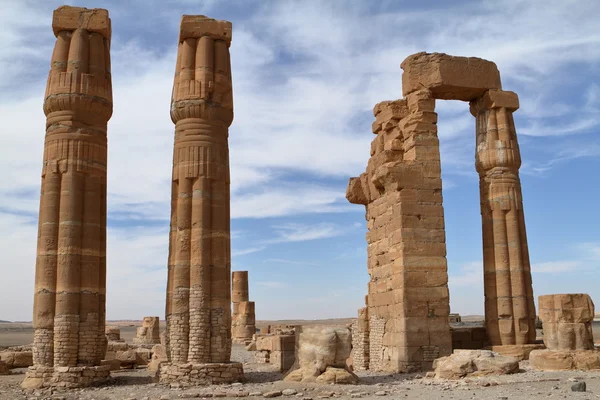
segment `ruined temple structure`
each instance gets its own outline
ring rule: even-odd
[[[144,317],[142,322],[142,326],[136,329],[136,337],[133,338],[133,344],[160,344],[160,324],[159,317],[152,316],[150,317]]]
[[[33,322],[34,326],[33,365],[29,369],[22,387],[60,386],[77,387],[96,383],[109,377],[109,368],[100,365],[106,346],[105,328],[106,248],[106,203],[107,123],[112,114],[112,92],[110,68],[110,53],[111,25],[107,10],[62,6],[54,11],[52,25],[56,41],[52,57],[43,108],[47,118],[43,161],[35,283]]]
[[[248,271],[232,271],[232,301],[233,305],[232,324],[232,339],[233,343],[248,344],[252,341],[253,336],[256,332],[255,319],[255,303],[249,299]]]
[[[167,326],[166,343],[169,363],[160,367],[160,382],[184,382],[181,384],[205,384],[237,381],[243,377],[242,363],[230,363],[231,347],[231,307],[230,190],[228,140],[228,129],[233,119],[232,87],[229,48],[231,41],[232,27],[229,21],[219,21],[202,16],[183,15],[181,22],[175,75],[171,106],[171,117],[175,125],[175,132],[172,183],[172,198],[166,309]]]
[[[546,349],[535,350],[530,353],[530,365],[534,368],[541,370],[581,370],[600,369],[600,351],[595,349],[592,325],[595,314],[594,304],[588,294],[559,294],[538,296],[539,315],[543,322],[543,338]]]
[[[402,372],[430,368],[435,358],[449,355],[453,351],[449,322],[449,298],[439,145],[437,130],[436,99],[469,101],[471,113],[476,117],[476,169],[479,174],[483,235],[486,329],[494,351],[525,357],[535,339],[535,312],[519,175],[520,153],[512,114],[520,107],[516,93],[502,90],[500,75],[495,63],[477,58],[455,57],[443,54],[418,53],[408,57],[402,64],[403,99],[381,102],[374,107],[373,131],[376,136],[371,145],[371,154],[366,171],[357,178],[350,178],[346,197],[351,203],[366,205],[369,283],[366,309],[361,310],[360,327],[356,332],[355,343],[362,343],[360,357],[354,356],[365,368]]]

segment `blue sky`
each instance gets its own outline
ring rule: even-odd
[[[232,270],[250,270],[250,298],[256,302],[257,319],[353,317],[365,298],[367,281],[364,208],[345,201],[347,178],[361,174],[369,157],[373,105],[380,101],[401,98],[401,61],[410,54],[422,51],[481,57],[498,63],[504,89],[518,92],[522,106],[515,114],[523,161],[521,175],[535,295],[584,291],[600,302],[600,215],[598,211],[600,158],[600,32],[597,21],[600,5],[596,0],[529,1],[511,0],[447,2],[337,1],[96,0],[71,5],[108,8],[113,23],[112,54],[114,113],[108,127],[109,153],[108,200],[109,204],[107,318],[122,319],[164,314],[173,129],[168,112],[181,14],[200,14],[233,21],[232,64],[235,118],[230,133],[232,192]],[[54,38],[51,28],[52,10],[65,2],[46,0],[3,0],[0,12],[0,122],[0,314],[0,319],[31,320],[40,179],[45,120],[42,103]],[[478,181],[474,166],[474,121],[465,103],[438,101],[451,304],[453,313],[483,314],[482,260]]]

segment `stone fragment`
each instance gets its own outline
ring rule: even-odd
[[[594,305],[588,294],[555,294],[539,296],[539,314],[543,324],[543,338],[545,346],[549,350],[594,350],[594,339],[592,329],[592,323],[595,313]]]
[[[265,398],[269,398],[278,397],[282,395],[282,391],[278,390],[273,390],[275,391],[270,391],[266,392],[263,394],[261,395]]]
[[[142,322],[142,326],[137,328],[136,333],[136,337],[133,338],[133,344],[160,344],[160,324],[159,317],[144,317]]]
[[[297,394],[297,390],[292,388],[290,388],[282,390],[282,394],[285,396],[289,396]]]
[[[586,392],[586,382],[582,381],[583,382],[578,382],[572,385],[571,387],[571,391],[576,392]]]
[[[503,375],[515,373],[519,371],[519,362],[513,357],[502,356],[487,350],[455,350],[451,356],[439,358],[434,361],[435,378],[444,379],[458,379],[470,376]]]
[[[340,383],[357,383],[359,378],[347,369],[346,360],[350,355],[352,343],[350,328],[318,327],[304,327],[298,332],[296,356],[296,363],[284,377],[284,381],[293,381],[327,383],[335,382]],[[324,378],[319,377],[325,373]]]

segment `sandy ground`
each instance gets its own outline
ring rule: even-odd
[[[111,384],[100,387],[69,391],[41,391],[25,393],[18,386],[24,377],[25,369],[13,370],[13,375],[0,376],[0,399],[42,399],[121,400],[125,399],[150,400],[209,397],[222,397],[231,398],[238,397],[263,398],[265,393],[287,389],[293,389],[296,393],[281,397],[317,400],[323,398],[338,398],[342,399],[361,398],[372,399],[376,398],[443,399],[497,399],[501,400],[516,399],[561,399],[565,398],[586,399],[600,399],[600,372],[536,372],[529,369],[527,361],[521,364],[522,370],[517,374],[498,377],[474,378],[457,381],[444,381],[422,378],[420,374],[398,374],[390,375],[381,373],[359,372],[361,383],[357,385],[322,385],[302,383],[289,383],[281,381],[282,374],[273,371],[271,365],[252,363],[252,354],[239,345],[234,345],[232,360],[243,362],[247,381],[242,384],[224,385],[184,389],[173,389],[153,382],[153,378],[143,369],[114,372]],[[570,390],[575,381],[586,381],[587,393],[575,393]]]
[[[236,397],[264,398],[264,393],[289,389],[297,393],[281,396],[291,399],[316,400],[329,397],[342,399],[361,398],[370,398],[449,399],[560,399],[566,398],[585,399],[600,399],[600,372],[539,372],[531,370],[527,362],[521,362],[521,373],[508,376],[473,378],[456,381],[441,381],[422,377],[423,374],[390,374],[367,372],[358,372],[361,381],[359,385],[322,385],[302,383],[289,383],[281,381],[282,374],[273,370],[269,364],[258,364],[253,362],[253,355],[240,345],[233,345],[232,360],[242,362],[247,382],[241,384],[212,386],[183,389],[171,388],[155,383],[152,376],[144,369],[113,372],[111,383],[100,387],[71,391],[47,391],[23,392],[19,386],[25,375],[26,369],[12,370],[12,375],[0,376],[0,399],[107,400],[162,400],[167,399],[221,397],[231,398]],[[31,343],[33,332],[30,324],[0,324],[0,347]],[[140,321],[119,322],[123,339],[130,342]],[[310,321],[277,321],[270,324],[346,324],[352,320]],[[587,392],[578,394],[570,390],[575,381],[586,381]],[[595,323],[596,338],[600,340],[600,325]]]

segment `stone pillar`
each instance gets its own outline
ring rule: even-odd
[[[232,271],[232,301],[233,305],[232,324],[232,333],[233,343],[247,344],[252,341],[253,336],[256,332],[255,319],[255,303],[249,300],[248,277],[248,271]]]
[[[105,349],[106,225],[106,193],[107,123],[112,114],[112,92],[110,68],[110,48],[111,26],[107,10],[63,6],[54,11],[52,25],[56,39],[44,102],[44,111],[47,116],[41,191],[34,302],[34,366],[29,370],[24,386],[56,385],[83,386],[108,377],[108,372],[99,367]],[[82,373],[85,367],[90,367],[92,372]]]
[[[499,90],[488,90],[482,97],[471,102],[471,112],[476,118],[476,168],[480,177],[480,186],[484,263],[484,280],[486,323],[488,335],[493,346],[524,345],[533,343],[536,337],[535,322],[535,312],[529,256],[527,244],[519,170],[521,163],[519,147],[512,114],[520,107],[516,93]]]
[[[231,23],[200,16],[183,15],[181,22],[175,75],[171,106],[171,117],[175,125],[175,136],[172,181],[172,199],[166,308],[167,326],[167,353],[172,364],[201,363],[229,363],[231,351],[230,224],[230,197],[228,129],[233,119],[232,88],[229,49],[231,41]],[[179,376],[180,368],[174,365],[172,370],[161,369],[161,379],[166,382]],[[229,381],[236,380],[241,373],[241,363],[238,372],[229,375]]]
[[[439,147],[437,136],[435,101],[427,90],[418,90],[407,95],[406,99],[382,102],[375,106],[373,132],[377,135],[371,145],[371,154],[366,171],[358,178],[350,178],[346,197],[352,203],[366,205],[369,285],[367,304],[369,320],[369,369],[400,372],[429,369],[434,359],[451,353],[451,338],[448,320],[449,310],[449,296],[447,282],[447,270]]]
[[[358,319],[352,323],[352,358],[354,371],[369,370],[369,328],[368,307],[364,307],[358,310]]]

